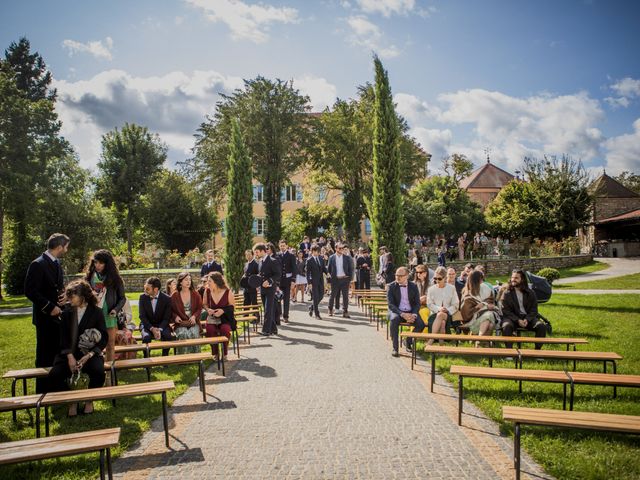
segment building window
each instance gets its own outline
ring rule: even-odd
[[[255,185],[253,185],[253,202],[262,202],[264,201],[264,197],[263,190],[264,189],[263,185],[259,184]]]
[[[295,201],[302,202],[302,187],[298,184],[293,184],[287,186],[282,189],[281,196],[282,201]]]
[[[327,198],[328,194],[328,191],[326,187],[322,186],[318,188],[317,193],[317,201],[320,202],[325,202]]]
[[[365,218],[364,222],[365,230],[365,234],[367,235],[371,235],[371,223],[369,219],[367,218]]]
[[[254,219],[253,222],[253,229],[252,227],[254,237],[255,236],[264,236],[265,222],[265,220],[261,218],[257,219]]]

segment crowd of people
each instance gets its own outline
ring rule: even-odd
[[[409,253],[409,264],[429,263],[436,262],[442,266],[446,266],[446,261],[463,261],[467,259],[485,259],[489,256],[501,256],[507,254],[511,246],[508,239],[500,236],[491,237],[484,232],[478,232],[470,236],[466,232],[458,236],[450,236],[438,235],[434,237],[420,236],[406,236],[406,241]]]

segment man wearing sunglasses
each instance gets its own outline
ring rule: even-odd
[[[399,327],[401,322],[411,323],[414,327],[414,332],[421,332],[425,329],[425,324],[418,314],[420,306],[420,297],[419,290],[416,284],[408,280],[409,274],[408,268],[401,267],[396,270],[395,277],[395,281],[389,284],[387,293],[387,297],[389,312],[388,316],[393,345],[392,356],[399,357]],[[412,351],[412,344],[411,339],[407,339],[405,344],[407,351]]]

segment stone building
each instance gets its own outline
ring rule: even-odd
[[[487,162],[482,166],[474,171],[460,182],[460,186],[465,189],[472,200],[481,205],[483,209],[493,200],[504,186],[515,178],[513,175],[498,167],[493,164],[487,159]]]

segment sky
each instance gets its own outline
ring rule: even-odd
[[[73,144],[83,166],[94,169],[99,160],[101,135],[127,122],[145,125],[169,146],[169,166],[190,157],[197,128],[214,110],[220,93],[230,93],[255,76],[293,81],[294,86],[310,98],[314,111],[322,111],[337,99],[355,98],[358,85],[373,81],[373,51],[380,56],[388,73],[397,110],[410,123],[410,133],[432,157],[432,170],[438,170],[444,157],[453,153],[464,154],[480,167],[488,153],[493,163],[513,173],[521,167],[524,156],[567,155],[583,163],[592,174],[640,171],[640,2],[612,0],[466,0],[437,1],[415,0],[113,0],[108,2],[23,0],[0,5],[0,45],[4,48],[25,35],[53,73],[63,134]]]

